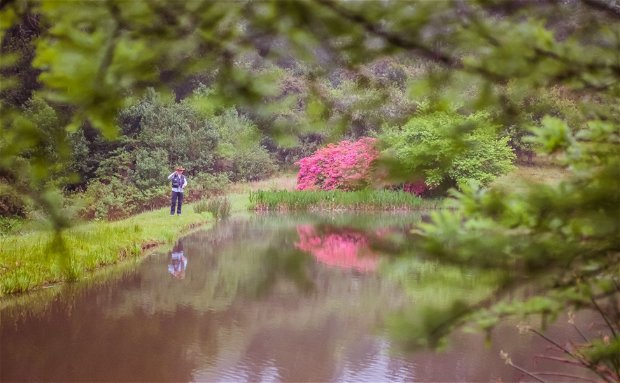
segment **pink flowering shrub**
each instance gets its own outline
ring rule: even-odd
[[[369,247],[369,241],[363,233],[350,230],[346,230],[330,233],[319,233],[312,225],[298,225],[297,230],[299,237],[299,241],[294,245],[299,249],[309,253],[317,259],[318,261],[327,265],[347,269],[352,269],[363,272],[367,272],[375,270],[378,264],[379,258],[376,254],[371,251]]]
[[[419,181],[411,183],[407,183],[403,185],[403,191],[413,194],[417,196],[422,196],[425,192],[429,190],[429,188],[428,187],[424,181]]]
[[[356,190],[367,186],[372,169],[373,162],[378,158],[379,152],[375,147],[376,139],[367,137],[354,141],[343,141],[337,144],[331,144],[316,151],[313,155],[304,158],[295,163],[300,169],[297,178],[297,190],[331,190],[335,189],[346,190]]]

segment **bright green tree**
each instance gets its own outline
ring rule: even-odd
[[[393,159],[398,172],[407,177],[422,179],[429,188],[443,190],[453,187],[463,187],[472,181],[485,186],[496,177],[511,170],[514,155],[507,143],[508,137],[499,137],[498,128],[492,125],[488,115],[481,113],[463,116],[455,112],[436,112],[425,114],[423,112],[410,119],[407,123],[400,127],[387,128],[381,136],[382,142],[386,148],[383,153],[385,157]]]

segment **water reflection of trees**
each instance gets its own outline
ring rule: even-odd
[[[200,370],[208,359],[219,369],[242,364],[248,365],[250,381],[264,366],[249,364],[267,352],[279,367],[294,363],[308,367],[300,370],[309,380],[330,379],[341,358],[339,351],[359,341],[359,336],[376,327],[386,306],[398,307],[404,303],[394,284],[375,275],[344,279],[342,270],[318,267],[312,258],[294,248],[298,238],[294,225],[275,230],[250,223],[221,224],[209,234],[198,233],[183,240],[184,251],[191,265],[184,280],[172,279],[167,273],[168,255],[154,256],[143,263],[139,273],[125,276],[112,283],[77,292],[76,297],[53,301],[45,314],[16,320],[17,333],[2,325],[3,342],[11,347],[11,354],[2,358],[12,368],[1,377],[11,380],[18,377],[9,371],[30,371],[26,377],[19,375],[19,379],[40,380],[92,379],[113,380],[193,380],[192,373]],[[30,366],[32,348],[46,338],[34,366]],[[298,370],[281,376],[285,380],[299,380]],[[304,345],[295,353],[291,353],[291,344]]]
[[[72,288],[49,303],[44,313],[16,318],[3,312],[2,336],[3,364],[2,380],[221,380],[222,373],[249,381],[259,381],[269,369],[276,369],[278,380],[333,380],[337,376],[363,378],[355,363],[371,363],[373,372],[382,371],[383,380],[409,376],[396,359],[386,358],[379,345],[393,348],[383,337],[378,345],[372,334],[384,321],[386,312],[399,309],[404,315],[388,319],[397,330],[404,320],[408,326],[425,317],[421,311],[430,303],[440,307],[458,299],[479,299],[495,281],[493,275],[443,265],[427,260],[396,259],[383,264],[378,273],[359,273],[354,268],[328,267],[297,248],[303,240],[298,229],[308,218],[259,218],[255,220],[219,224],[210,232],[198,232],[182,240],[185,253],[190,263],[185,280],[172,279],[167,272],[168,254],[154,255],[141,264],[139,272],[124,274],[107,284],[95,285],[87,289]],[[501,362],[489,367],[480,359],[457,353],[441,356],[429,353],[416,355],[416,376],[475,377],[485,380],[491,375],[477,375],[477,371],[502,371]],[[347,233],[346,238],[368,247],[369,252],[378,251],[374,239],[393,234],[373,230],[366,220],[351,226],[344,217],[319,219],[318,225],[308,227],[307,234],[325,239],[335,234]],[[497,350],[485,350],[480,338],[468,338],[461,342],[463,351],[475,347],[472,355],[497,355]],[[519,344],[518,333],[505,331],[498,346]],[[460,371],[451,376],[453,361],[462,358]],[[527,345],[513,350],[516,355],[530,351]],[[398,233],[408,226],[401,220],[394,232]],[[40,348],[34,362],[31,351],[36,347]],[[375,225],[387,226],[375,217]],[[362,227],[370,230],[364,237]]]

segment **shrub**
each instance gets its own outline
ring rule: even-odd
[[[294,163],[305,157],[310,156],[322,146],[325,139],[324,134],[314,133],[299,134],[296,144],[292,146],[286,145],[281,145],[274,139],[269,137],[263,140],[263,143],[268,151],[273,152],[276,158],[277,164],[282,168],[288,169],[293,168]]]
[[[0,217],[25,217],[27,209],[26,204],[23,197],[21,197],[15,189],[9,185],[0,182]]]
[[[202,200],[195,203],[193,207],[195,213],[201,213],[208,212],[208,204],[209,200],[207,199],[203,200]]]
[[[216,220],[222,219],[226,218],[230,216],[231,206],[230,201],[225,197],[218,197],[205,200],[197,202],[194,206],[194,211],[197,213],[210,212]]]
[[[519,120],[504,128],[503,134],[509,137],[508,143],[515,153],[520,161],[531,163],[535,153],[535,147],[530,140],[532,136],[531,128],[539,125],[544,116],[549,115],[564,119],[574,133],[583,127],[587,121],[586,116],[578,106],[578,99],[563,87],[546,88],[537,90],[529,89],[525,93],[514,81],[506,87],[507,96],[510,103],[520,110],[528,110],[528,112],[521,115]]]
[[[169,187],[164,186],[142,190],[117,178],[112,178],[105,181],[98,180],[90,184],[78,203],[82,205],[79,214],[82,218],[94,219],[117,220],[146,210],[150,210],[163,207],[168,205],[170,200],[170,192]]]
[[[135,151],[135,163],[133,175],[133,181],[136,186],[142,190],[150,189],[151,188],[161,186],[163,181],[171,173],[170,168],[168,165],[168,155],[167,151],[159,148],[155,149],[146,149],[142,148]]]
[[[188,181],[192,183],[188,188],[186,197],[188,201],[197,200],[222,194],[225,192],[230,183],[228,174],[224,173],[202,173]]]
[[[274,174],[277,169],[274,161],[266,150],[262,146],[258,146],[252,149],[241,151],[235,154],[232,165],[232,173],[234,181],[256,181],[265,179]]]
[[[0,237],[6,235],[17,234],[24,225],[25,221],[23,218],[10,217],[0,216]]]
[[[119,117],[121,124],[121,128],[126,135],[134,139],[124,141],[124,150],[132,153],[132,161],[137,163],[137,179],[142,180],[148,183],[151,178],[167,172],[171,165],[181,164],[188,169],[187,173],[192,175],[198,172],[210,170],[213,166],[215,149],[218,143],[218,136],[215,126],[208,120],[201,117],[188,102],[175,102],[150,89],[144,97],[136,104],[122,111]],[[138,150],[133,150],[137,143],[141,148],[148,148],[148,153]]]
[[[297,190],[331,190],[335,189],[346,190],[357,190],[368,186],[372,166],[379,154],[375,147],[376,139],[366,137],[356,141],[343,141],[337,144],[331,144],[324,148],[318,150],[312,155],[302,159],[296,163],[300,168],[297,179]]]
[[[512,169],[515,156],[508,144],[508,137],[499,137],[495,131],[499,130],[491,122],[487,114],[479,112],[465,117],[455,112],[436,112],[413,117],[404,126],[388,128],[380,137],[384,149],[381,154],[389,158],[393,158],[409,177],[422,177],[427,187],[442,190],[451,187],[463,185],[472,180],[485,184]]]
[[[215,166],[216,171],[230,172],[230,180],[235,181],[256,181],[269,177],[277,170],[274,160],[266,149],[260,144],[261,136],[260,132],[251,120],[234,109],[229,109],[222,114],[213,118],[213,124],[218,134],[217,160]]]
[[[76,205],[80,206],[78,213],[82,218],[93,219],[115,220],[127,217],[147,210],[151,210],[169,206],[170,202],[170,183],[161,176],[159,182],[160,186],[147,188],[139,188],[129,181],[116,177],[109,177],[91,182],[85,192],[76,194],[74,198]],[[189,180],[189,184],[185,191],[184,203],[200,200],[205,197],[217,195],[223,193],[229,183],[227,174],[215,174],[203,173]]]
[[[416,181],[418,182],[407,183],[403,185],[403,191],[413,194],[417,196],[421,196],[425,194],[429,189],[424,181]]]

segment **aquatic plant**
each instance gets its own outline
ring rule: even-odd
[[[231,208],[231,204],[227,197],[216,197],[205,200],[199,202],[194,205],[194,211],[197,213],[210,212],[215,219],[221,219],[226,218],[230,216]]]
[[[378,190],[367,190],[352,191],[330,190],[326,191],[318,190],[288,191],[267,191],[261,190],[254,192],[250,192],[250,208],[254,210],[297,210],[301,211],[312,210],[410,210],[438,205],[437,199],[423,203],[421,198],[404,191]]]

